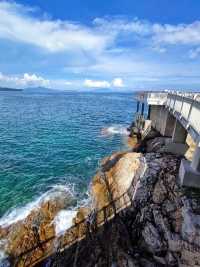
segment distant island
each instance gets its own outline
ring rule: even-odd
[[[4,87],[0,87],[0,92],[3,91],[22,91],[22,89],[10,88]]]
[[[40,93],[53,92],[57,92],[57,90],[47,88],[43,87],[30,87],[22,89],[15,88],[1,87],[0,88],[0,92],[3,91],[22,91],[28,93]]]
[[[40,87],[28,87],[23,90],[23,91],[27,93],[40,93],[38,94],[43,93],[56,93],[60,90],[50,89],[52,88]]]

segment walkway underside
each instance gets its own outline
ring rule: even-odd
[[[200,94],[184,93],[185,94],[175,93],[170,93],[161,92],[157,93],[153,92],[145,92],[137,95],[136,99],[144,105],[145,101],[149,106],[149,110],[148,119],[150,119],[152,127],[154,127],[162,136],[166,136],[171,138],[171,143],[167,152],[170,152],[175,154],[184,155],[186,152],[188,147],[185,141],[188,134],[191,136],[196,143],[196,149],[194,153],[193,158],[191,162],[185,159],[182,160],[179,172],[179,181],[183,186],[187,186],[191,187],[200,188],[200,119]],[[139,108],[137,108],[137,112],[139,113]]]

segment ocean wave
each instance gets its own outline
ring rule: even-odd
[[[126,129],[128,128],[122,125],[113,125],[102,129],[101,131],[101,135],[106,136],[118,134],[119,135],[123,135],[127,136],[129,135],[129,131]]]
[[[5,255],[4,251],[0,250],[0,267],[11,267],[9,260],[8,260],[6,255]]]
[[[6,240],[2,239],[4,240],[0,240],[0,267],[9,267],[10,265],[10,264],[8,260],[8,258],[3,248],[3,246],[4,248],[6,244]]]
[[[55,227],[56,236],[59,236],[63,234],[66,230],[72,226],[73,222],[73,218],[76,216],[77,210],[61,210],[55,217],[53,221],[53,223]]]
[[[36,209],[40,208],[42,204],[51,200],[53,200],[60,196],[63,197],[67,195],[73,198],[74,196],[74,189],[72,185],[63,185],[59,184],[51,187],[51,189],[46,192],[39,197],[35,200],[29,203],[24,206],[15,208],[7,212],[0,220],[0,227],[4,228],[16,223],[19,221],[23,221],[34,209]]]
[[[80,207],[89,207],[92,205],[92,201],[90,189],[89,187],[88,189],[85,193],[85,197],[82,199],[78,199],[77,202],[77,206],[72,209],[65,210],[61,210],[55,217],[53,221],[54,226],[55,228],[56,236],[60,236],[61,235],[69,228],[73,225],[73,217],[74,219]]]

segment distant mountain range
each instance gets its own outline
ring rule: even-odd
[[[1,87],[0,88],[0,92],[3,91],[22,91],[22,89],[13,88]]]
[[[31,87],[23,89],[24,92],[29,93],[49,93],[47,92],[51,93],[55,93],[59,91],[55,89],[52,89],[44,87]]]
[[[15,91],[22,91],[26,93],[49,93],[47,92],[51,93],[55,93],[59,91],[58,90],[46,88],[44,87],[31,87],[23,89],[14,88],[0,87],[0,92],[3,91],[9,92],[13,91],[17,92]]]

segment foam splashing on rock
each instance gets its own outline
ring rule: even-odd
[[[71,227],[73,223],[73,219],[76,215],[77,211],[75,210],[61,210],[55,217],[53,222],[55,226],[55,230],[56,236],[59,236],[63,234],[67,229]]]

